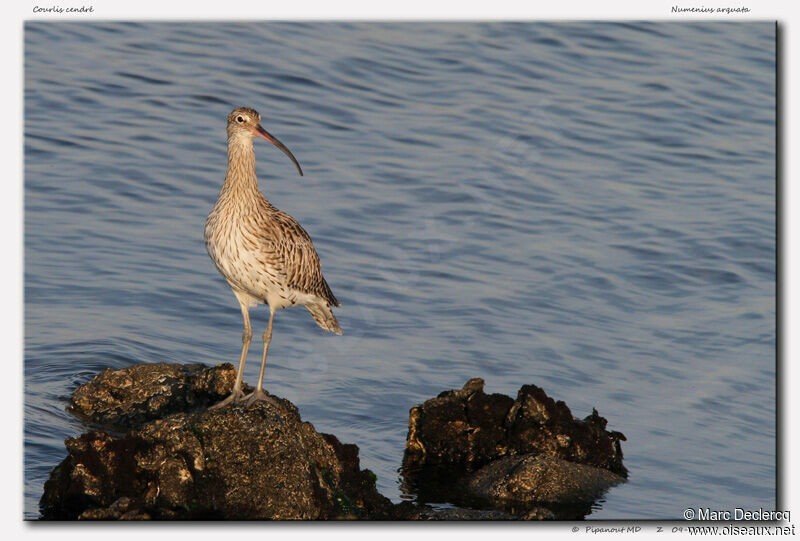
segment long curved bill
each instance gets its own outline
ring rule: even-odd
[[[259,124],[254,131],[254,134],[272,143],[289,157],[295,165],[300,175],[303,176],[302,170],[298,162],[293,155],[290,150],[277,139],[268,132]]]

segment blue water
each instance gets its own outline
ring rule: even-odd
[[[221,186],[226,166],[225,117],[234,106],[248,105],[261,111],[264,126],[291,148],[307,175],[301,178],[286,157],[265,141],[256,144],[260,186],[272,203],[299,219],[315,241],[327,280],[344,306],[337,311],[345,336],[325,335],[302,308],[277,314],[266,379],[268,390],[291,399],[318,429],[360,446],[363,465],[378,474],[378,488],[396,502],[404,498],[398,480],[410,406],[480,375],[489,391],[514,395],[522,383],[536,383],[582,418],[594,407],[628,438],[622,445],[631,481],[610,491],[589,518],[679,518],[684,507],[775,508],[775,26],[767,23],[495,23],[489,24],[257,23],[32,23],[25,28],[25,517],[34,519],[47,473],[66,455],[63,440],[88,429],[64,411],[71,390],[105,367],[121,368],[137,362],[236,362],[242,323],[237,302],[205,253],[202,228]],[[245,378],[254,384],[261,345],[257,329]],[[263,306],[252,314],[255,329],[267,325]]]

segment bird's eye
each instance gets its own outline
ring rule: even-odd
[[[238,116],[236,120],[240,123],[244,122],[244,120],[242,116]]]

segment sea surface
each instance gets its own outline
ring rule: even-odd
[[[313,238],[327,280],[344,306],[336,311],[345,336],[326,335],[303,309],[283,310],[276,317],[266,377],[267,390],[291,400],[315,427],[361,447],[362,465],[378,474],[378,488],[395,502],[415,497],[400,490],[399,473],[410,407],[477,376],[486,379],[486,391],[514,395],[523,383],[536,383],[582,418],[595,409],[628,438],[622,445],[630,479],[600,500],[588,519],[680,519],[685,507],[773,509],[776,503],[775,25],[770,23],[248,23],[30,22],[25,25],[25,180],[24,223],[25,301],[25,518],[36,519],[44,480],[66,453],[63,441],[88,429],[65,411],[70,392],[106,367],[120,368],[141,362],[214,363],[238,361],[242,324],[238,303],[205,252],[202,230],[226,175],[226,114],[241,104],[261,111],[264,127],[290,147],[306,173],[300,177],[287,157],[265,141],[255,141],[260,187],[274,205],[296,217]],[[253,309],[254,338],[244,379],[256,383],[266,308]]]

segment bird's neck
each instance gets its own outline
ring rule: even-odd
[[[258,188],[255,164],[255,156],[252,138],[236,137],[229,137],[228,142],[228,165],[225,180],[222,191],[232,193],[240,193],[259,192]]]

